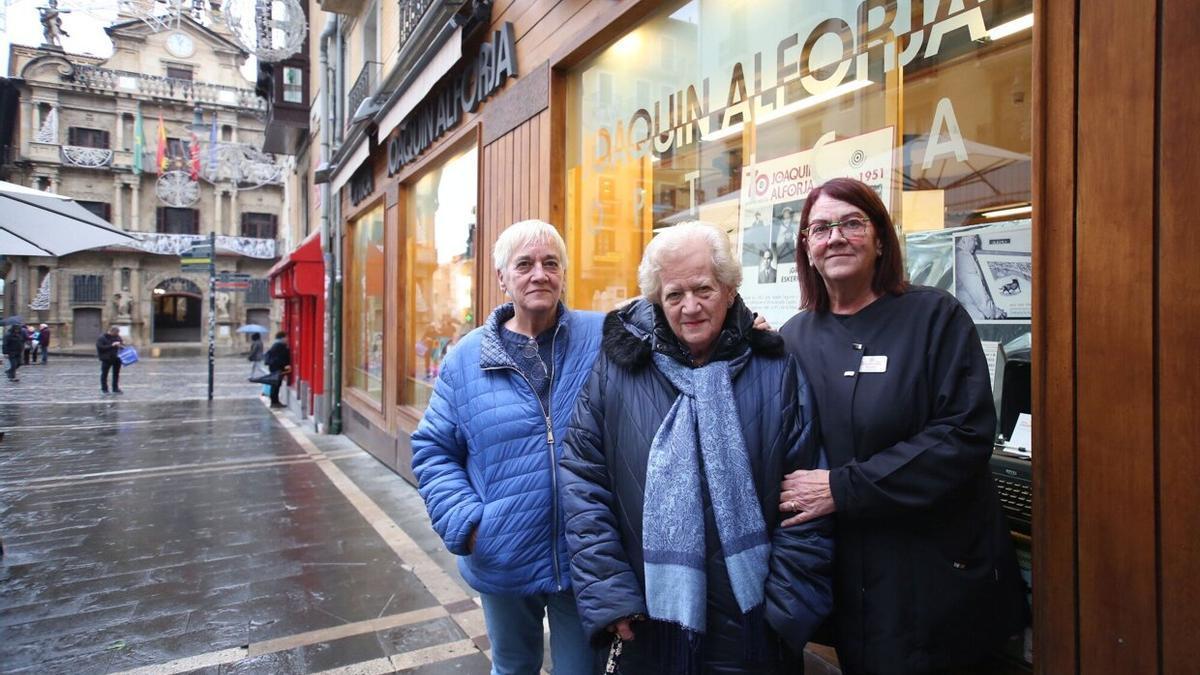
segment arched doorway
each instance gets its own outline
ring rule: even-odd
[[[201,342],[201,290],[195,283],[185,278],[175,277],[160,282],[153,290],[153,326],[152,341],[157,342]]]

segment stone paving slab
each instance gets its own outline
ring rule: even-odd
[[[232,358],[221,365],[217,400],[205,401],[204,360],[148,359],[122,373],[123,396],[99,396],[96,368],[78,358],[20,369],[21,382],[0,388],[0,520],[5,555],[0,561],[0,673],[79,673],[139,672],[300,673],[330,671],[488,673],[481,612],[429,524],[419,494],[344,437],[315,436],[265,407]]]

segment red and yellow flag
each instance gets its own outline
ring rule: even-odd
[[[167,138],[162,116],[160,111],[158,125],[156,163],[159,173],[165,172],[168,168],[167,145]]]

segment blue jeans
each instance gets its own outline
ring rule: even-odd
[[[554,675],[587,675],[592,672],[594,653],[584,634],[577,610],[573,592],[569,590],[557,593],[523,596],[482,594],[481,598],[488,635],[492,648],[492,675],[536,675],[542,667],[544,650],[543,641],[543,616],[549,616],[552,671]]]

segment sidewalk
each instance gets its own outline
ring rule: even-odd
[[[146,360],[122,371],[123,396],[100,394],[97,363],[68,358],[19,369],[20,384],[0,383],[0,429],[8,432],[0,447],[0,532],[6,552],[0,563],[0,671],[7,673],[270,673],[353,672],[488,673],[483,614],[432,530],[416,490],[342,436],[311,436],[283,414],[272,414],[257,397],[258,387],[245,382],[249,364],[237,358],[220,359],[215,401],[205,401],[207,369],[203,358]]]

